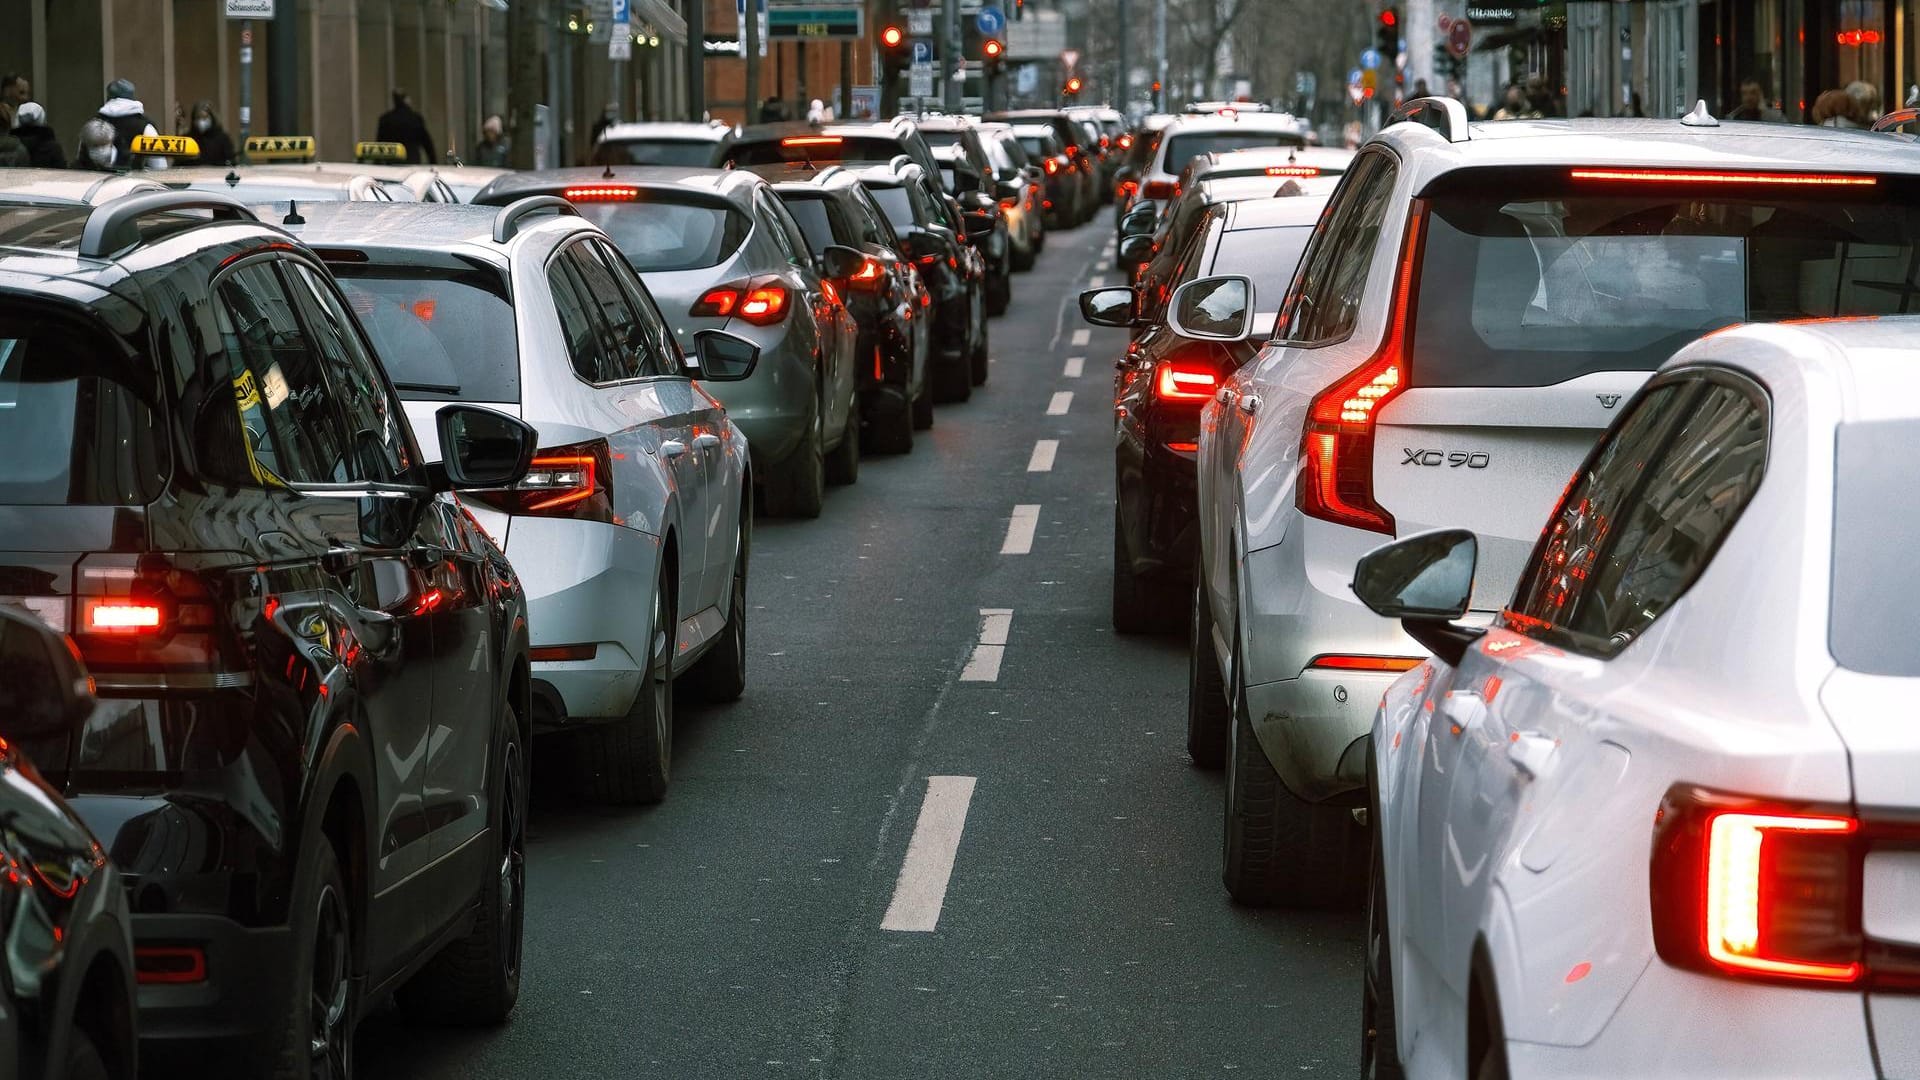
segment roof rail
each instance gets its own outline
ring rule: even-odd
[[[888,163],[889,170],[897,171],[908,165],[914,164],[914,161],[910,155],[903,153],[894,156]]]
[[[162,213],[184,210],[209,210],[217,220],[258,222],[257,216],[243,204],[226,195],[212,192],[172,190],[129,195],[101,204],[89,213],[81,235],[79,255],[84,258],[104,258],[138,245],[142,239],[138,226],[139,219]]]
[[[1464,142],[1469,138],[1468,115],[1461,102],[1450,97],[1430,96],[1408,100],[1393,111],[1388,123],[1412,122],[1431,128],[1451,143]]]
[[[518,199],[502,208],[495,217],[492,238],[495,243],[505,243],[516,235],[522,218],[551,209],[556,215],[580,215],[572,203],[561,197],[549,195],[536,195]]]

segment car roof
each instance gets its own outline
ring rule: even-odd
[[[934,113],[917,115],[904,114],[913,120],[918,127],[925,130],[946,131],[957,131],[977,128],[979,122],[967,115]]]
[[[1304,134],[1308,127],[1297,118],[1285,113],[1257,112],[1236,112],[1231,115],[1207,114],[1183,115],[1175,118],[1163,131],[1166,138],[1185,133],[1228,132],[1239,130],[1249,130],[1287,132]]]
[[[12,201],[28,200],[54,202],[95,203],[124,194],[141,191],[164,191],[165,187],[142,173],[114,173],[22,167],[0,169],[0,197]]]
[[[853,170],[859,181],[863,183],[879,183],[891,185],[900,185],[906,183],[911,176],[923,174],[924,170],[916,162],[909,161],[870,165]]]
[[[485,199],[490,203],[523,195],[546,193],[557,187],[606,183],[660,190],[680,190],[721,197],[745,207],[750,200],[752,191],[766,181],[762,177],[747,169],[720,169],[684,166],[626,166],[625,165],[585,166],[508,173],[497,178],[475,195],[474,201]]]
[[[239,251],[275,241],[285,242],[289,234],[269,224],[253,219],[208,218],[159,208],[138,218],[140,241],[128,249],[97,257],[80,255],[81,242],[89,219],[108,210],[103,206],[76,203],[0,203],[0,279],[10,291],[56,293],[72,300],[91,290],[111,293],[128,276],[159,267],[176,266],[183,252],[177,239],[192,234],[199,250],[227,247]]]
[[[811,171],[795,171],[789,167],[796,163],[780,163],[751,166],[744,171],[756,172],[775,186],[776,190],[812,189],[841,190],[858,185],[858,179],[853,172],[842,166],[831,165]]]
[[[799,135],[812,135],[849,136],[897,139],[912,129],[912,122],[904,118],[895,118],[891,120],[859,120],[833,121],[817,124],[801,121],[790,121],[752,125],[738,129],[737,142],[757,142],[773,140]]]
[[[1311,226],[1317,223],[1332,192],[1328,190],[1323,192],[1304,192],[1300,194],[1242,201],[1223,205],[1217,212],[1224,215],[1224,228],[1229,231],[1301,226]]]
[[[602,134],[599,141],[636,140],[697,141],[718,143],[731,137],[738,129],[719,123],[663,122],[628,122],[611,124]]]
[[[501,245],[493,241],[494,226],[504,207],[437,203],[338,202],[303,206],[300,212],[307,223],[286,228],[304,243],[316,247],[346,246],[383,251],[420,250],[442,252],[468,251],[477,248],[500,254],[511,241]],[[575,215],[543,214],[526,220],[513,236],[526,235],[540,223],[559,222],[554,231],[591,231],[591,226]]]
[[[209,166],[185,166],[153,171],[152,178],[171,187],[182,187],[198,183],[226,182],[231,175],[243,183],[254,181],[284,186],[309,186],[316,190],[344,189],[357,177],[375,178],[363,168],[355,165],[257,165]]]
[[[1664,366],[1669,367],[1705,362],[1752,371],[1775,394],[1800,380],[1818,376],[1839,383],[1840,422],[1920,418],[1920,394],[1913,393],[1920,365],[1920,315],[1821,318],[1735,325],[1709,334],[1683,347]]]

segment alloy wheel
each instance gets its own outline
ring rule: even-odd
[[[671,759],[672,720],[671,715],[671,652],[675,628],[671,624],[671,616],[666,607],[664,582],[654,598],[652,654],[649,658],[649,674],[653,706],[652,710],[664,772]]]
[[[525,877],[525,823],[526,789],[523,763],[519,743],[509,739],[503,758],[503,774],[501,818],[502,858],[499,870],[499,917],[501,921],[502,958],[503,972],[510,980],[517,976],[520,968],[524,917]]]
[[[316,906],[310,1003],[310,1075],[317,1080],[344,1080],[351,1075],[351,1050],[348,1019],[351,978],[349,933],[344,900],[331,883],[322,887]]]

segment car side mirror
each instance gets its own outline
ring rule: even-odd
[[[1082,292],[1078,299],[1081,314],[1084,320],[1095,325],[1124,328],[1131,327],[1135,309],[1135,293],[1131,287],[1107,287]]]
[[[758,345],[747,339],[723,331],[705,330],[694,334],[695,355],[697,364],[697,377],[708,382],[728,382],[744,380],[752,374],[761,351]]]
[[[929,233],[916,227],[897,233],[900,251],[909,258],[918,258],[925,255],[935,255],[939,253],[940,247],[938,240]]]
[[[1242,275],[1226,275],[1192,280],[1178,287],[1169,299],[1167,324],[1173,332],[1183,337],[1200,340],[1239,341],[1251,335],[1253,319],[1253,286],[1250,279]]]
[[[1153,251],[1152,237],[1144,233],[1137,233],[1124,237],[1118,247],[1118,257],[1125,265],[1136,265],[1146,262],[1152,257]]]
[[[443,491],[508,487],[525,477],[538,444],[537,431],[520,419],[495,410],[464,404],[449,404],[437,410],[436,422],[443,458],[435,472],[435,489]]]
[[[829,245],[821,253],[819,263],[822,276],[834,279],[846,278],[857,272],[865,262],[865,256],[853,248],[842,245]]]
[[[76,731],[92,714],[95,702],[88,673],[64,636],[29,614],[0,605],[0,670],[7,674],[0,682],[0,717],[6,717],[6,733],[16,739],[40,735],[60,735]],[[64,762],[44,762],[50,767],[64,767]]]
[[[1032,165],[1024,166],[1023,171],[1029,183],[1039,184],[1044,181],[1045,174],[1041,167]]]
[[[1352,590],[1369,609],[1384,617],[1400,619],[1408,634],[1446,662],[1456,666],[1468,647],[1483,631],[1451,624],[1468,612],[1477,561],[1477,540],[1473,532],[1462,529],[1445,529],[1413,535],[1372,550],[1357,562]]]
[[[1157,207],[1150,203],[1141,203],[1130,209],[1121,219],[1120,230],[1123,236],[1151,234],[1154,230],[1158,217]]]

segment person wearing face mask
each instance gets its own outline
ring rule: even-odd
[[[234,145],[231,137],[220,122],[211,101],[201,100],[193,105],[187,134],[196,141],[200,152],[194,163],[201,165],[231,165],[234,160]]]
[[[13,121],[12,134],[26,147],[32,167],[66,168],[66,161],[54,131],[46,124],[44,107],[34,102],[27,102],[19,106]]]
[[[72,167],[78,169],[106,172],[120,171],[122,167],[118,159],[118,152],[115,146],[115,130],[112,124],[102,118],[96,117],[87,121],[81,129],[77,152]]]

